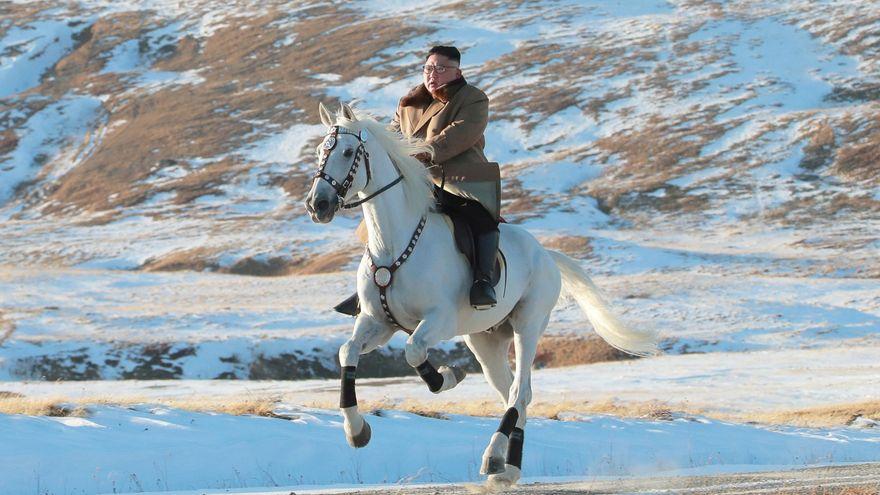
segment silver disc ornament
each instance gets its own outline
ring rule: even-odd
[[[391,270],[387,267],[377,267],[373,274],[374,282],[378,287],[382,288],[386,288],[391,285],[392,278],[392,274]]]

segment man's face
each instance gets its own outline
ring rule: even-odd
[[[425,86],[432,94],[443,86],[460,77],[461,73],[457,63],[445,56],[437,54],[431,54],[427,59],[424,65],[435,67],[446,67],[445,71],[441,73],[436,70],[432,70],[429,72],[423,72],[423,81]]]

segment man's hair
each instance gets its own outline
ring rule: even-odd
[[[453,46],[445,46],[439,45],[431,48],[426,56],[426,59],[432,55],[432,54],[436,54],[444,56],[454,61],[459,64],[461,60],[461,54],[457,48]]]

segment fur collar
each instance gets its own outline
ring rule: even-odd
[[[414,88],[401,99],[401,107],[426,107],[434,100],[434,96],[428,91],[423,83]],[[453,97],[458,91],[462,87],[467,84],[463,76],[458,79],[452,81],[438,91],[438,98],[442,101],[447,101]]]

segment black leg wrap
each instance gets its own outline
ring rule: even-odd
[[[518,419],[518,412],[516,408],[512,407],[505,412],[499,427],[497,431],[503,434],[508,437],[510,437],[510,435],[513,430]]]
[[[524,430],[520,428],[515,427],[510,435],[506,463],[521,469],[524,438]]]
[[[355,386],[356,366],[346,366],[342,368],[341,375],[341,385],[340,408],[346,408],[357,405],[357,400],[355,390]]]
[[[428,386],[431,392],[437,392],[443,386],[443,377],[428,360],[427,360],[420,365],[416,367],[416,370],[419,375]]]

